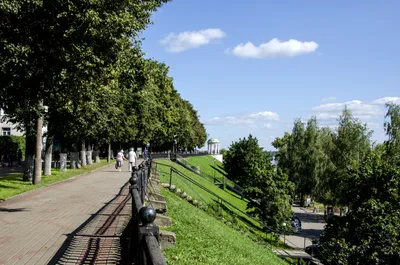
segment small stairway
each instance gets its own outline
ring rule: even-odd
[[[151,205],[156,211],[157,215],[155,220],[155,224],[161,228],[164,227],[168,227],[172,225],[171,219],[164,214],[167,212],[167,205],[164,197],[160,193],[161,186],[159,174],[156,171],[155,164],[152,164],[151,173],[149,180],[147,193],[145,203],[147,205]],[[165,231],[160,229],[160,245],[162,250],[176,244],[176,237],[175,233],[169,231]]]

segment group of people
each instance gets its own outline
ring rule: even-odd
[[[130,150],[128,154],[128,158],[125,158],[124,151],[124,150],[119,151],[116,158],[116,163],[115,168],[120,171],[123,165],[123,161],[128,161],[128,169],[130,173],[135,166],[136,168],[136,162],[137,156],[133,148],[130,148]]]

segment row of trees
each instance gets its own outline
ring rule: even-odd
[[[323,253],[324,264],[400,264],[400,118],[400,106],[393,104],[387,104],[388,109],[384,126],[388,139],[382,144],[371,143],[371,132],[366,125],[353,117],[348,109],[344,110],[336,130],[332,130],[328,128],[319,128],[316,119],[312,118],[304,125],[300,120],[296,120],[291,134],[287,133],[281,138],[277,138],[273,144],[279,151],[277,155],[278,167],[289,175],[289,179],[295,184],[295,191],[301,197],[307,194],[313,195],[314,200],[336,206],[348,206],[348,213],[344,216],[335,216],[329,220],[320,240],[323,247]]]
[[[48,126],[46,150],[46,160],[51,160],[52,141],[55,137],[81,151],[82,163],[85,167],[85,151],[115,142],[139,146],[148,143],[154,148],[161,150],[170,149],[175,139],[181,148],[192,148],[203,145],[206,140],[206,133],[197,113],[189,101],[183,100],[174,87],[166,65],[151,59],[146,59],[137,38],[150,22],[150,15],[169,0],[158,0],[140,1],[132,0],[100,1],[78,0],[73,2],[64,0],[50,1],[6,0],[0,7],[0,43],[2,47],[0,65],[0,99],[1,107],[6,110],[11,121],[20,125],[26,133],[26,170],[23,179],[30,180],[33,176],[33,157],[41,142],[40,135],[41,126],[43,119]],[[36,160],[36,184],[40,179],[40,159]],[[48,168],[45,173],[52,174]],[[50,163],[44,163],[49,167]]]
[[[309,194],[316,200],[327,205],[340,206],[346,206],[348,196],[345,191],[345,184],[346,172],[348,167],[357,167],[367,154],[372,147],[371,137],[372,131],[368,129],[366,125],[353,116],[346,107],[338,120],[338,126],[336,130],[326,127],[320,128],[317,120],[314,116],[308,120],[306,124],[299,119],[295,120],[292,133],[286,133],[283,137],[275,139],[272,144],[278,151],[275,157],[278,163],[278,168],[285,172],[289,176],[289,180],[295,184],[295,193],[300,199],[300,204],[304,203],[304,197]]]

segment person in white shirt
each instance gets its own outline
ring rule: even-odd
[[[122,149],[119,153],[118,151],[116,162],[116,170],[117,168],[120,172],[121,171],[121,167],[122,167],[123,160],[127,160],[124,156],[123,150]]]
[[[130,148],[130,152],[128,154],[128,168],[129,172],[131,172],[133,167],[136,167],[136,153],[135,153],[133,148]]]

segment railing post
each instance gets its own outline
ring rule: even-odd
[[[135,168],[132,173],[132,176],[129,181],[131,185],[130,187],[130,191],[132,199],[132,224],[130,236],[129,259],[130,264],[134,263],[135,261],[139,261],[138,265],[139,264],[141,264],[140,261],[140,257],[141,255],[139,247],[141,242],[140,243],[140,238],[139,223],[140,223],[138,214],[135,212],[136,206],[136,204],[134,198],[134,194],[133,190],[137,190],[139,193],[139,189],[140,185],[138,185],[139,170]]]
[[[170,171],[170,179],[169,184],[171,188],[172,182],[172,176],[173,170],[171,166]]]

